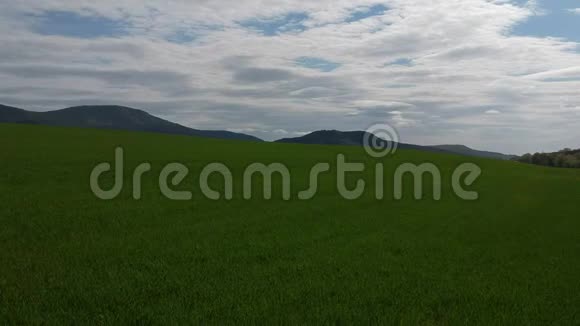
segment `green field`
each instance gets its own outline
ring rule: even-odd
[[[444,191],[442,201],[412,199],[412,188],[407,186],[405,200],[395,201],[388,186],[384,200],[375,200],[373,190],[353,202],[340,198],[333,173],[322,176],[319,193],[314,199],[283,201],[279,189],[271,200],[241,198],[241,177],[246,166],[254,162],[287,164],[293,175],[293,195],[307,187],[310,168],[317,162],[335,162],[337,153],[344,153],[350,161],[366,162],[370,168],[376,163],[361,148],[224,141],[152,134],[0,124],[0,324],[221,324],[256,323],[313,324],[482,325],[580,325],[580,171],[537,167],[515,163],[403,150],[383,161],[389,172],[402,162],[434,162],[443,170]],[[89,188],[89,176],[95,164],[113,160],[115,146],[124,146],[126,161],[125,188],[118,198],[108,202],[97,199]],[[198,191],[198,174],[203,165],[221,161],[230,167],[236,181],[233,201],[204,199]],[[157,183],[160,169],[169,162],[182,162],[190,168],[190,174],[178,188],[194,190],[193,201],[171,201],[162,196]],[[480,192],[480,200],[469,202],[458,199],[450,189],[451,171],[462,162],[476,162],[484,173],[471,188]],[[141,162],[151,162],[154,171],[144,176],[143,198],[139,201],[132,199],[131,172]],[[373,189],[373,168],[361,175]],[[219,177],[211,181],[219,186]],[[356,174],[347,181],[354,183]]]

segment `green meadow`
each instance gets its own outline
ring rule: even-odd
[[[580,317],[580,170],[543,168],[516,163],[432,153],[399,150],[395,155],[379,160],[369,157],[362,148],[242,142],[130,132],[0,124],[0,324],[211,324],[369,324],[432,325],[579,325]],[[352,188],[359,178],[366,181],[366,193],[357,200],[342,199],[336,188],[336,170],[320,176],[318,194],[310,200],[299,200],[295,194],[308,188],[311,166],[325,161],[335,168],[337,154],[344,154],[349,162],[364,162],[366,172],[349,174],[347,182]],[[292,173],[292,200],[282,200],[281,181],[276,179],[272,200],[264,200],[258,185],[252,200],[242,198],[242,177],[245,168],[252,163],[284,163]],[[434,163],[441,169],[443,185],[442,200],[433,200],[431,187],[426,186],[423,200],[413,199],[413,178],[405,178],[404,199],[394,200],[392,177],[397,166],[406,163]],[[116,199],[106,201],[96,198],[89,186],[90,171],[101,162],[113,162],[115,147],[124,147],[125,161],[124,189]],[[209,200],[199,192],[199,173],[207,163],[222,162],[231,169],[234,179],[234,199]],[[187,165],[190,173],[175,189],[193,191],[193,200],[169,201],[157,186],[161,168],[173,161]],[[467,201],[458,198],[450,188],[453,169],[465,162],[477,163],[484,173],[467,189],[479,192],[479,200]],[[153,170],[143,176],[142,199],[133,200],[132,171],[142,162],[150,162]],[[375,164],[384,163],[385,197],[381,200],[375,199]],[[224,182],[214,175],[209,182],[218,190]],[[112,184],[113,176],[107,173],[101,184]]]

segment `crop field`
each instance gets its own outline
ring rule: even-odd
[[[396,154],[380,160],[369,157],[362,148],[243,142],[130,132],[0,124],[0,324],[258,324],[349,324],[372,323],[406,325],[579,325],[580,317],[580,170],[552,169],[515,163],[424,152],[399,150]],[[393,173],[401,163],[434,163],[442,172],[442,199],[433,200],[431,181],[427,177],[423,200],[413,198],[413,178],[405,178],[402,200],[393,197]],[[281,178],[274,177],[274,190],[270,201],[263,198],[258,176],[250,200],[242,195],[244,168],[253,163],[282,163],[291,171],[291,199],[283,200]],[[124,185],[119,197],[103,201],[93,194],[89,181],[92,169],[102,162],[114,163],[116,147],[124,148]],[[233,199],[208,200],[199,189],[200,172],[207,164],[218,161],[233,172]],[[355,200],[344,199],[337,190],[336,155],[343,154],[348,161],[365,163],[365,173],[350,173],[346,181],[350,189],[362,178],[367,184],[363,196]],[[172,189],[193,192],[190,200],[170,200],[160,191],[159,180],[163,167],[175,161],[188,166],[189,175]],[[468,189],[479,192],[479,200],[465,201],[454,194],[451,183],[453,170],[466,161],[477,164],[483,173]],[[315,196],[301,201],[296,194],[308,188],[311,167],[322,162],[330,163],[331,171],[321,175]],[[141,199],[133,199],[133,170],[146,161],[153,169],[143,175]],[[375,198],[376,163],[384,164],[384,199]],[[213,188],[223,190],[223,180],[216,174],[209,178]],[[113,175],[102,175],[102,186],[112,185]]]

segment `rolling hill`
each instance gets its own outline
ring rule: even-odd
[[[363,146],[365,136],[366,132],[362,131],[350,131],[346,132],[334,130],[324,130],[311,133],[307,135],[295,138],[287,138],[276,141],[282,143],[310,144],[329,145],[340,145]],[[423,146],[403,143],[399,143],[397,148],[425,151],[429,152],[450,153],[466,156],[507,160],[513,158],[513,156],[493,152],[477,151],[462,145]]]
[[[135,132],[10,124],[0,124],[0,249],[0,324],[171,324],[375,324],[398,325],[575,325],[579,323],[580,218],[578,211],[580,171],[548,168],[511,162],[402,149],[385,161],[372,159],[359,147],[247,142]],[[365,163],[366,171],[349,174],[346,183],[352,189],[359,178],[367,183],[363,196],[356,200],[347,200],[338,195],[336,170],[321,175],[316,196],[308,200],[296,200],[296,194],[308,187],[312,167],[321,162],[334,162],[341,153],[351,162]],[[404,199],[392,199],[393,171],[401,164],[431,162],[441,170],[443,185],[442,200],[432,200],[428,183],[423,201],[413,199],[413,178],[404,178]],[[274,189],[272,200],[262,200],[261,187],[255,186],[252,200],[241,197],[245,167],[255,163],[283,163],[291,172],[292,201],[281,200],[281,178],[273,177]],[[89,174],[100,162],[114,162],[115,147],[125,148],[124,185],[118,198],[108,201],[98,200],[89,188]],[[198,175],[207,164],[220,161],[232,171],[233,199],[210,200],[201,194]],[[479,200],[463,201],[452,192],[451,172],[465,161],[477,164],[484,173],[469,189],[479,192]],[[168,162],[182,162],[190,171],[181,183],[168,185],[174,190],[193,192],[192,200],[172,201],[163,196],[159,187],[160,172]],[[151,163],[151,170],[142,176],[142,199],[133,199],[133,170],[143,162]],[[386,192],[383,200],[375,199],[375,163],[384,163]],[[223,178],[217,176],[209,181],[213,189],[223,191]],[[103,174],[102,183],[105,188],[114,181],[113,173]]]
[[[287,143],[315,145],[331,145],[354,146],[363,146],[366,132],[362,131],[348,131],[346,132],[334,130],[321,130],[296,138],[288,138],[277,140],[276,143]],[[403,143],[399,143],[397,148],[404,149],[408,149],[443,153],[447,152],[445,150],[431,147],[408,144]],[[386,141],[371,134],[371,137],[380,143],[386,144]]]
[[[127,107],[117,106],[81,106],[68,108],[60,110],[44,112],[34,112],[8,106],[0,105],[0,123],[15,123],[60,126],[93,128],[116,129],[132,131],[139,131],[213,138],[258,141],[262,141],[255,137],[243,134],[226,131],[219,131],[199,130],[193,129],[171,122],[164,120],[149,114],[144,111]]]

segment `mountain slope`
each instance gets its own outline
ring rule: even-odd
[[[507,160],[511,160],[515,156],[495,152],[483,151],[476,150],[463,145],[439,145],[435,146],[432,146],[440,149],[462,155],[468,156],[488,158],[494,159]]]
[[[281,139],[275,142],[282,143],[308,144],[331,145],[340,145],[363,146],[366,132],[362,131],[350,131],[346,132],[334,130],[323,130],[321,131],[317,131],[301,137]],[[408,149],[432,152],[449,153],[442,149],[424,146],[401,143],[397,144],[399,149]],[[376,137],[373,135],[372,137],[376,139],[380,144],[385,145],[386,141]]]
[[[216,131],[192,129],[154,116],[144,111],[127,107],[119,106],[79,106],[60,110],[45,112],[32,112],[13,107],[0,105],[0,122],[7,123],[13,123],[36,124],[57,126],[80,127],[107,129],[116,129],[134,131],[140,131],[214,138],[260,141],[262,140],[252,136],[226,131]]]
[[[32,112],[13,107],[2,105],[0,103],[0,122],[9,123],[28,123],[33,124],[37,120],[39,115],[36,112]]]

